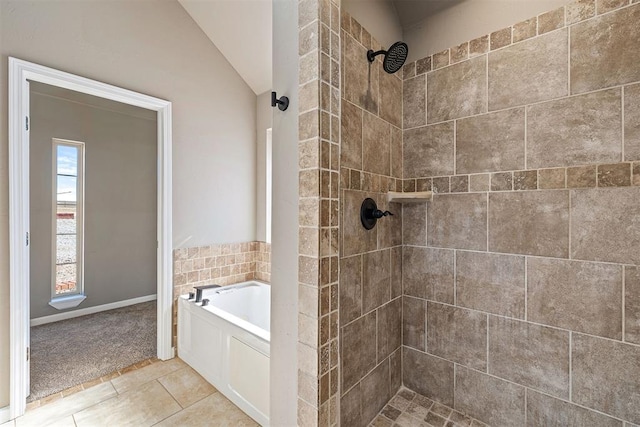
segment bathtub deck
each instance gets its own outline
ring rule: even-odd
[[[55,422],[55,426],[68,426],[72,427],[128,425],[145,426],[191,426],[202,425],[203,419],[210,420],[210,425],[243,426],[258,426],[255,422],[234,405],[192,369],[179,359],[177,358],[164,362],[159,361],[100,383],[94,386],[28,410],[24,416],[4,424],[0,427],[42,426]]]

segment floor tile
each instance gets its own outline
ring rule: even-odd
[[[76,393],[66,398],[60,399],[27,412],[25,415],[16,420],[16,427],[30,426],[39,427],[49,426],[77,412],[113,397],[117,394],[111,383],[103,383],[80,392]]]
[[[482,427],[490,427],[466,415],[438,402],[434,402],[428,398],[403,387],[398,392],[383,409],[369,426],[370,427],[388,426],[389,422],[393,422],[393,427],[467,427],[471,426]]]
[[[134,371],[128,372],[125,374],[112,379],[111,382],[119,394],[125,393],[127,391],[153,380],[166,375],[179,369],[186,367],[187,365],[178,358],[174,358],[167,361],[157,362]]]
[[[200,426],[204,427],[208,426],[225,427],[250,427],[259,426],[255,422],[221,394],[217,392],[203,399],[184,410],[168,418],[155,426],[160,427],[165,427],[186,426],[195,427]]]
[[[139,427],[150,426],[164,419],[181,410],[180,406],[158,381],[152,381],[135,389],[86,409],[74,415],[77,427],[119,426],[117,427],[131,426]]]
[[[217,391],[216,389],[190,367],[185,367],[157,379],[183,408],[185,408],[206,397]]]

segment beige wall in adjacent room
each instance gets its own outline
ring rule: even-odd
[[[501,29],[540,14],[562,6],[569,3],[565,0],[465,0],[427,18],[421,22],[403,29],[404,40],[409,46],[409,61],[413,61]]]
[[[155,294],[157,285],[156,277],[157,145],[155,114],[148,118],[143,110],[136,116],[51,96],[34,93],[32,88],[30,106],[30,235],[30,315],[32,319],[61,312],[48,305],[51,298],[53,266],[52,241],[53,178],[52,161],[53,149],[52,138],[85,142],[84,252],[84,293],[87,298],[75,310]],[[117,109],[120,103],[112,102],[112,108]]]
[[[208,244],[254,241],[255,237],[255,168],[256,96],[180,5],[174,1],[118,2],[108,1],[74,2],[5,1],[0,2],[0,119],[0,323],[0,408],[9,403],[9,327],[8,229],[7,57],[12,56],[171,101],[173,105],[173,231],[174,247],[189,247]]]

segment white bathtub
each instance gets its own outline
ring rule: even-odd
[[[262,426],[269,426],[269,368],[270,346],[270,286],[259,282],[252,281],[224,287],[203,290],[203,299],[210,299],[209,305],[204,307],[182,295],[178,300],[178,355],[235,404]]]

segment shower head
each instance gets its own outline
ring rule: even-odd
[[[387,73],[392,74],[401,69],[405,62],[408,54],[408,47],[406,43],[402,42],[395,42],[387,51],[383,50],[376,51],[370,50],[367,53],[367,60],[372,63],[377,55],[384,54],[383,64],[383,68]]]

